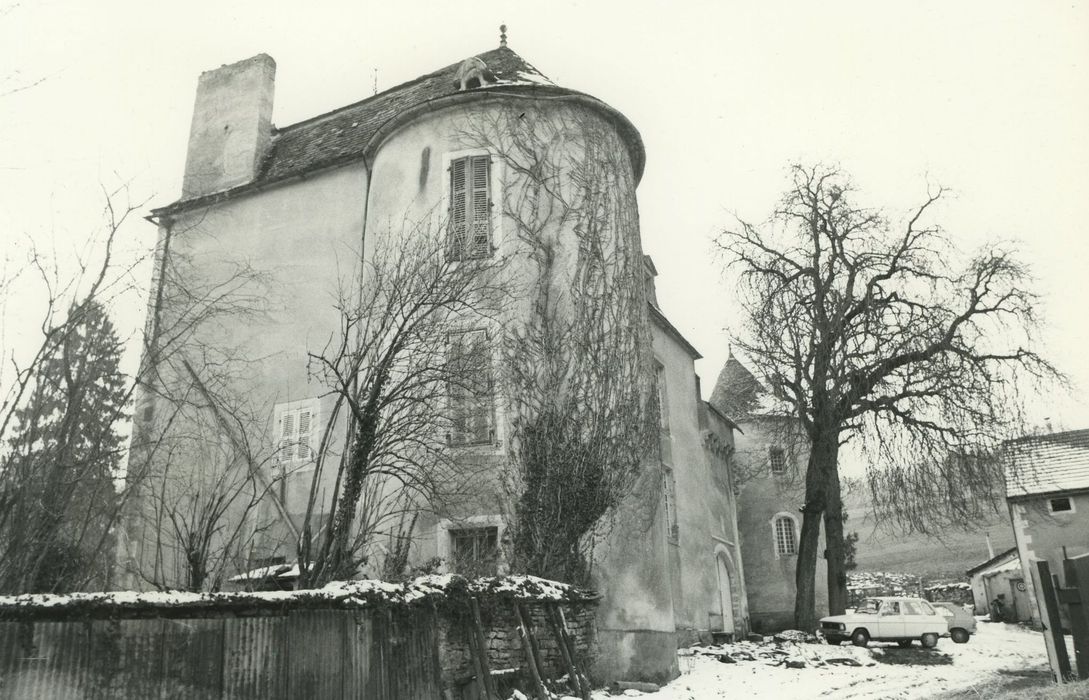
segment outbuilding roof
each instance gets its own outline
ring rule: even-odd
[[[1024,437],[1006,443],[1006,483],[1007,499],[1072,491],[1089,490],[1089,429],[1084,429]]]
[[[253,181],[219,193],[181,200],[153,211],[155,217],[211,203],[238,194],[329,167],[363,158],[383,131],[405,115],[440,99],[497,92],[535,96],[568,96],[588,100],[615,119],[628,147],[636,181],[642,176],[645,157],[641,140],[633,125],[618,112],[592,97],[556,85],[533,66],[508,47],[502,46],[467,59],[483,62],[485,79],[481,85],[462,89],[458,74],[465,61],[460,61],[357,102],[282,128],[274,128],[270,147]]]
[[[966,571],[966,575],[970,578],[978,573],[1003,564],[1018,558],[1017,548],[1013,547],[991,558],[984,562],[973,567]]]

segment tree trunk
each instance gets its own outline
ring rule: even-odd
[[[803,521],[795,570],[796,592],[794,618],[795,629],[810,631],[816,627],[815,604],[815,577],[816,559],[819,546],[819,538],[821,518],[821,507],[810,499],[803,510]]]
[[[795,627],[800,630],[811,631],[815,629],[817,618],[815,611],[815,575],[819,544],[821,519],[826,507],[825,481],[828,463],[835,463],[838,453],[838,438],[830,431],[822,429],[812,443],[806,471],[805,502],[802,508],[803,519],[795,571],[796,594],[794,616]]]
[[[832,470],[826,473],[826,509],[824,514],[829,614],[838,615],[845,613],[847,601],[847,574],[845,564],[845,556],[843,514],[838,471],[838,463],[835,463]]]

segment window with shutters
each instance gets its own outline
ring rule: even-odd
[[[281,466],[302,467],[313,462],[317,445],[317,402],[314,398],[276,405],[277,446],[276,459]]]
[[[492,253],[490,172],[491,168],[491,156],[484,154],[458,158],[450,161],[449,174],[448,255],[455,260],[489,257]]]
[[[789,514],[777,514],[772,521],[773,525],[774,549],[776,558],[784,556],[793,556],[797,554],[796,520]]]
[[[491,350],[487,334],[485,330],[469,330],[450,334],[448,341],[448,360],[450,404],[450,432],[447,439],[451,444],[468,445],[495,442]]]

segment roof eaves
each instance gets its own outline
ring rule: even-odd
[[[723,412],[717,408],[709,401],[703,401],[706,407],[729,425],[732,429],[743,433],[739,425],[732,419]]]
[[[995,564],[1000,563],[1007,557],[1012,554],[1017,554],[1017,548],[1015,546],[966,571],[966,575],[970,577],[975,574]]]
[[[680,344],[693,359],[701,359],[702,355],[694,347],[666,317],[656,306],[648,301],[647,305],[650,310],[652,319],[669,335]]]

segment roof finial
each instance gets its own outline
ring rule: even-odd
[[[505,24],[501,24],[500,29],[501,34],[500,35],[500,47],[507,47],[507,34],[506,36],[507,27]]]

